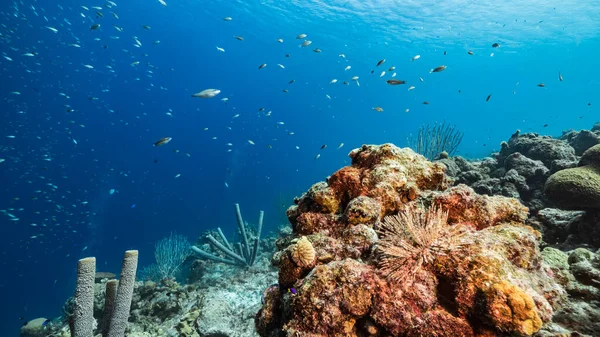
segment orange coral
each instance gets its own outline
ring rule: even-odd
[[[485,295],[487,303],[487,315],[497,329],[502,331],[527,335],[531,335],[539,330],[542,326],[542,322],[535,309],[535,304],[532,298],[515,285],[503,280],[491,286]]]

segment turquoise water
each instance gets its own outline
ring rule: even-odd
[[[76,260],[86,256],[97,256],[99,268],[117,271],[124,249],[139,249],[142,266],[151,263],[154,242],[174,231],[195,240],[204,230],[218,226],[232,228],[235,220],[231,204],[239,202],[245,215],[264,210],[267,231],[286,221],[282,213],[293,197],[349,162],[347,152],[363,144],[391,142],[401,146],[422,125],[445,121],[465,132],[458,154],[474,159],[488,155],[517,129],[558,136],[562,130],[589,128],[597,119],[599,72],[596,60],[600,47],[600,9],[595,2],[498,2],[422,1],[260,1],[167,1],[167,7],[156,1],[74,2],[5,1],[0,8],[0,73],[2,80],[0,98],[0,231],[1,295],[5,304],[0,310],[0,326],[4,335],[14,335],[25,319],[59,316],[62,303],[74,290]],[[192,98],[192,94],[211,87],[222,91],[212,99]],[[386,83],[393,73],[407,84],[391,86]],[[172,137],[172,142],[156,148],[152,144],[164,137]],[[441,73],[429,73],[441,64],[448,67]],[[306,47],[299,46],[307,39],[313,43]]]

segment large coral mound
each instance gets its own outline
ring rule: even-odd
[[[585,151],[580,160],[578,167],[559,171],[550,176],[545,185],[545,195],[554,202],[563,208],[570,209],[600,208],[600,144],[592,147]]]
[[[480,196],[465,184],[449,188],[450,182],[445,174],[446,167],[440,163],[432,163],[408,148],[401,149],[391,144],[379,146],[370,145],[351,151],[352,165],[335,172],[327,181],[314,184],[287,212],[295,234],[292,238],[280,240],[273,261],[279,268],[279,285],[265,292],[263,307],[256,317],[256,325],[261,336],[408,336],[481,336],[532,335],[551,319],[555,309],[566,299],[565,291],[551,276],[553,272],[543,261],[539,249],[540,233],[524,224],[528,210],[515,199],[500,196]],[[448,214],[442,226],[460,226],[460,242],[447,251],[437,250],[441,243],[417,239],[413,242],[431,246],[406,246],[406,241],[387,238],[388,244],[396,242],[421,260],[406,280],[390,276],[390,264],[383,269],[379,243],[384,216],[440,207]],[[315,257],[310,264],[299,260],[297,251],[300,240],[308,240],[314,249]],[[432,254],[419,253],[428,249]]]

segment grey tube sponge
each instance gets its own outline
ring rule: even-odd
[[[135,282],[135,278],[138,261],[138,250],[130,250],[125,252],[116,297],[114,309],[111,316],[109,329],[107,337],[123,337],[125,333],[130,312],[131,304]]]
[[[94,289],[96,266],[96,260],[93,256],[78,260],[77,273],[77,282],[75,296],[73,324],[73,337],[93,337],[94,321],[93,313],[94,305]]]
[[[103,318],[102,327],[102,336],[107,337],[110,326],[110,324],[115,305],[117,293],[118,281],[116,280],[109,280],[106,284],[105,298]]]

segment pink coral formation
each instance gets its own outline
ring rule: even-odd
[[[279,268],[279,286],[267,291],[263,307],[256,317],[256,326],[261,336],[283,335],[301,337],[342,336],[477,336],[532,335],[551,319],[553,312],[565,299],[565,290],[550,277],[552,271],[544,263],[539,250],[540,233],[524,224],[528,210],[515,199],[498,196],[480,196],[464,184],[451,188],[443,164],[431,162],[407,148],[401,149],[391,144],[378,146],[370,145],[351,151],[352,165],[335,172],[326,182],[317,183],[287,211],[295,235],[313,246],[315,257],[312,263],[298,263],[295,239],[281,245],[273,260]],[[449,216],[442,226],[461,226],[461,244],[442,254],[431,254],[426,264],[412,273],[410,287],[398,279],[390,278],[381,270],[377,250],[383,216],[440,206]]]

